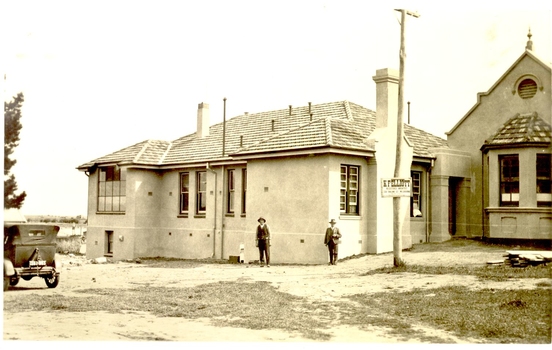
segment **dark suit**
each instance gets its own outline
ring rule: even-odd
[[[330,264],[335,265],[337,264],[338,256],[338,248],[339,240],[342,236],[339,230],[340,229],[335,226],[331,227],[328,227],[326,231],[325,237],[324,244],[328,246],[329,253],[330,259]]]
[[[262,264],[264,260],[264,257],[266,257],[266,264],[269,265],[270,263],[270,229],[266,223],[262,226],[258,224],[257,231],[257,238],[260,257],[259,262]]]

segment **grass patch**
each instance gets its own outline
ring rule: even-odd
[[[69,253],[76,254],[80,254],[80,250],[82,242],[81,236],[58,236],[56,239],[56,253],[68,254]]]
[[[552,265],[546,265],[530,266],[523,268],[518,268],[502,265],[468,266],[456,266],[452,267],[444,266],[434,266],[412,265],[405,264],[399,267],[385,267],[372,270],[365,272],[362,276],[381,274],[404,273],[411,273],[431,275],[442,275],[446,274],[465,275],[473,275],[483,280],[502,281],[517,278],[550,278],[552,275]]]
[[[119,289],[89,289],[78,291],[87,295],[82,297],[66,297],[54,295],[26,298],[14,303],[4,303],[4,311],[15,312],[35,310],[75,312],[98,311],[108,311],[114,313],[125,311],[138,311],[149,312],[159,317],[182,317],[187,319],[202,318],[209,318],[215,326],[230,326],[253,329],[280,329],[292,333],[300,334],[309,339],[322,341],[330,339],[330,335],[322,330],[326,328],[329,321],[323,304],[309,303],[303,298],[284,293],[278,291],[267,282],[246,283],[226,282],[217,282],[189,288],[159,288],[143,287],[123,290]]]
[[[451,286],[428,290],[417,289],[408,292],[396,293],[359,294],[349,297],[353,300],[368,308],[377,309],[393,318],[399,319],[406,323],[420,323],[452,332],[461,337],[471,337],[485,340],[490,343],[532,343],[537,344],[550,343],[551,339],[550,327],[551,317],[550,290],[545,289],[527,290],[497,290],[485,289],[477,291],[472,291],[465,287]]]

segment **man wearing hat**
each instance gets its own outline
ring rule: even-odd
[[[324,244],[328,247],[330,259],[329,265],[336,265],[338,258],[338,245],[340,242],[339,240],[342,236],[338,227],[335,226],[336,222],[334,219],[331,219],[330,224],[331,226],[327,228],[325,236]]]
[[[259,224],[257,228],[257,237],[256,235],[258,249],[259,249],[261,267],[264,267],[264,257],[266,257],[266,266],[270,268],[270,230],[264,218],[260,217],[258,220]]]

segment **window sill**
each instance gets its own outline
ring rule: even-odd
[[[177,218],[188,218],[188,214],[179,214],[178,213]]]
[[[235,214],[233,213],[227,213],[226,212],[225,217],[235,217]]]
[[[484,209],[487,214],[494,213],[546,213],[546,214],[550,213],[550,207],[488,207]]]
[[[246,214],[244,213],[240,215],[240,217],[245,218],[246,216]]]
[[[97,210],[96,215],[125,215],[125,212],[98,212]]]
[[[195,213],[194,218],[206,218],[206,214],[196,214]]]
[[[362,218],[361,216],[354,214],[342,214],[339,216],[339,220],[345,220],[343,221],[350,220],[361,220]]]
[[[107,253],[109,254],[104,254],[104,257],[108,257],[112,258],[113,256],[113,254],[111,253]]]

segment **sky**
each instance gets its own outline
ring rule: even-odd
[[[198,103],[209,103],[211,124],[223,122],[223,98],[227,98],[226,111],[227,119],[238,115],[313,104],[347,100],[375,110],[375,84],[372,79],[377,69],[390,68],[399,69],[400,15],[394,8],[406,8],[419,14],[418,18],[408,17],[405,26],[405,100],[410,102],[410,124],[442,138],[477,102],[477,92],[486,92],[523,53],[531,29],[534,52],[546,62],[552,62],[552,6],[545,1],[524,1],[512,8],[502,1],[464,2],[410,1],[404,3],[343,0],[269,1],[222,0],[182,1],[0,1],[0,66],[6,76],[1,88],[4,100],[9,100],[19,92],[25,95],[19,145],[13,154],[18,163],[12,168],[20,190],[28,193],[22,210],[25,215],[87,215],[88,178],[76,166],[147,139],[171,141],[195,131]]]

